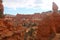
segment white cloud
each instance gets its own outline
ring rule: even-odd
[[[20,8],[40,8],[44,10],[51,10],[52,8],[52,4],[53,0],[44,0],[46,1],[43,0],[3,0],[4,7],[13,8],[13,9]],[[58,5],[59,0],[57,1],[58,0],[54,1],[57,2]],[[38,2],[40,1],[40,3]],[[60,5],[59,4],[59,6],[60,6]]]
[[[22,8],[26,7],[24,8],[34,7],[35,6],[34,1],[36,0],[12,0],[8,1],[10,0],[4,0],[6,1],[3,0],[4,7],[13,8],[14,9],[18,8]]]

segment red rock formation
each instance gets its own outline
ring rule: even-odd
[[[43,20],[40,23],[39,27],[38,27],[38,34],[37,34],[39,38],[37,39],[40,40],[41,39],[41,40],[50,40],[51,39],[50,37],[52,34],[49,34],[53,32],[53,33],[56,33],[56,26],[55,25],[57,20],[59,20],[56,18],[58,16],[58,13],[57,12],[58,12],[58,8],[57,5],[53,2],[53,13],[51,15],[46,15],[45,17],[43,17]],[[56,20],[56,21],[55,20]],[[54,35],[54,34],[53,35]]]
[[[3,17],[3,13],[4,9],[2,2],[2,0],[0,0],[0,17]]]
[[[34,29],[36,28],[36,29],[33,33],[34,36],[35,36],[35,40],[49,40],[49,38],[50,38],[52,34],[51,35],[52,32],[57,33],[55,32],[59,33],[58,32],[60,33],[60,14],[58,14],[58,9],[57,5],[53,2],[53,13],[51,12],[44,12],[43,14],[39,14],[38,12],[38,14],[28,15],[19,15],[18,13],[18,15],[14,17],[9,17],[11,16],[4,18],[5,19],[0,18],[0,40],[24,40],[24,38],[26,31],[28,31],[30,28],[25,27],[23,24],[25,23],[30,25],[29,26],[30,27],[32,27]],[[31,25],[31,24],[35,23],[36,23],[36,26],[33,27]],[[3,13],[3,7],[0,9],[1,11],[2,9],[1,13],[2,11],[2,15]],[[2,1],[3,0],[0,0],[0,5],[2,6],[4,5],[1,5]],[[27,38],[27,40],[29,39],[29,35]],[[32,40],[33,38],[33,37],[31,38]],[[28,23],[32,23],[30,24]],[[48,15],[48,13],[49,13],[49,14]],[[51,13],[51,14],[50,15],[50,13]]]
[[[57,13],[56,12],[58,11],[58,7],[54,1],[52,6],[53,12]]]

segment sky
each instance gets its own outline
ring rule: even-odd
[[[39,13],[48,11],[52,10],[52,2],[55,2],[58,6],[59,7],[60,7],[60,0],[3,0],[4,10],[4,14],[11,14],[16,15],[17,13],[22,14],[28,14]],[[60,9],[60,8],[59,8],[59,9]]]

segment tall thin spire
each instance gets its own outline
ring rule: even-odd
[[[58,7],[54,1],[52,7],[53,12],[57,12],[58,11]]]
[[[4,6],[3,8],[2,0],[0,0],[0,18],[4,17],[3,16]]]

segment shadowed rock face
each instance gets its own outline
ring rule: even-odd
[[[0,0],[0,18],[4,17],[3,16],[4,6],[3,8],[2,0]]]
[[[1,4],[2,2],[2,0],[0,0]]]

